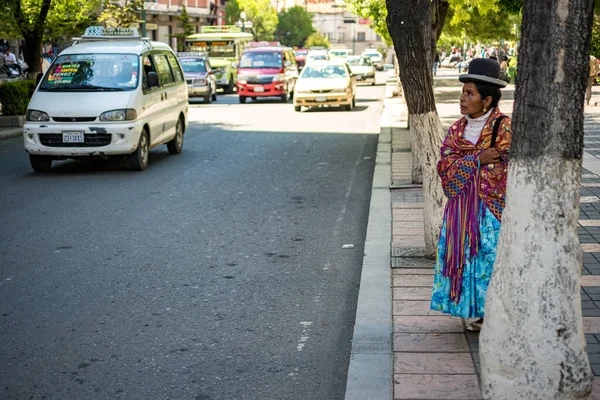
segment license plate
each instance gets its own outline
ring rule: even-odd
[[[327,98],[325,97],[317,97],[315,100],[318,102],[326,102],[327,100]]]
[[[255,86],[257,87],[254,87],[254,92],[264,92],[264,87],[259,86]]]
[[[62,139],[63,143],[83,143],[84,141],[84,132],[63,132],[62,135]]]

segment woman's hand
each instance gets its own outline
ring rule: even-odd
[[[494,148],[489,148],[481,152],[479,157],[480,165],[485,165],[497,163],[500,161],[500,155],[498,151]]]

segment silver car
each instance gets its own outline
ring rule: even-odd
[[[188,98],[198,97],[202,97],[205,103],[209,103],[212,101],[216,101],[217,97],[216,90],[217,86],[215,74],[210,65],[209,60],[207,55],[203,53],[178,53],[177,55],[180,63],[183,69],[188,88]]]

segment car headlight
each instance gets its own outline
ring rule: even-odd
[[[238,74],[237,79],[238,82],[242,84],[246,84],[247,83],[248,77],[247,76]]]
[[[285,75],[283,74],[275,74],[273,78],[273,82],[281,82],[285,81]]]
[[[105,112],[100,116],[100,121],[124,121],[135,120],[137,117],[137,112],[133,109],[120,109],[116,110],[113,110]]]
[[[349,88],[346,88],[344,89],[346,93],[350,94],[352,93],[352,89],[348,87]]]
[[[26,119],[27,121],[40,122],[48,122],[49,120],[49,116],[46,112],[35,110],[33,110],[29,109],[28,111],[27,109]]]

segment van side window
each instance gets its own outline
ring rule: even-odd
[[[153,62],[151,58],[148,55],[144,56],[143,55],[142,64],[143,71],[142,76],[142,86],[143,90],[147,90],[149,89],[147,81],[148,73],[151,72],[157,72]]]
[[[172,54],[167,54],[167,57],[176,82],[182,82],[183,80],[183,74],[180,67],[179,63],[177,61],[176,57]]]
[[[174,82],[174,78],[172,74],[171,69],[167,60],[166,56],[162,54],[157,54],[153,55],[154,62],[155,61],[160,82],[163,86]]]

